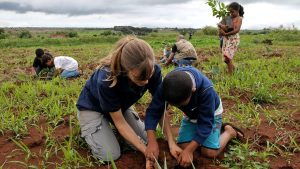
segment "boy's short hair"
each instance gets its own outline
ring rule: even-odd
[[[43,54],[44,56],[44,50],[40,48],[39,48],[35,50],[36,57],[40,57],[38,58],[42,57]]]
[[[53,57],[50,53],[46,53],[42,55],[41,61],[43,65],[46,65],[47,62],[53,58]]]
[[[163,94],[167,102],[177,105],[180,104],[189,98],[192,94],[193,83],[191,78],[186,72],[182,71],[173,71],[169,73],[168,73],[164,79],[163,80],[162,84],[163,90]]]

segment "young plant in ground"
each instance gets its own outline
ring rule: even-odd
[[[58,155],[57,154],[59,150],[58,149],[58,145],[56,144],[56,140],[54,139],[52,135],[54,131],[54,129],[49,125],[45,131],[44,129],[45,142],[45,146],[46,144],[44,152],[42,154],[43,160],[46,164],[47,163],[50,157],[54,155]],[[40,131],[42,130],[41,128]]]
[[[228,112],[228,114],[224,121],[227,121],[228,118],[234,120],[238,121],[242,126],[244,128],[248,128],[259,125],[260,123],[260,118],[259,113],[256,106],[252,103],[245,104],[241,103],[237,103],[235,109],[233,110],[227,110]]]
[[[235,169],[245,168],[246,169],[250,168],[261,169],[268,168],[269,164],[268,163],[267,158],[270,154],[269,153],[265,153],[254,151],[250,149],[250,145],[249,143],[243,144],[238,143],[237,145],[230,147],[230,148],[229,152],[225,154],[225,158],[223,162],[222,161],[224,167]]]
[[[19,167],[22,166],[22,168],[31,169],[39,169],[39,167],[34,165],[31,165],[26,162],[18,161],[10,161],[6,163],[13,163],[18,165]]]
[[[25,159],[27,162],[29,158],[37,156],[35,154],[31,152],[31,150],[26,146],[28,145],[26,145],[21,141],[19,141],[19,142],[12,138],[10,139],[26,154],[26,157]]]
[[[87,159],[86,159],[79,154],[75,149],[74,144],[75,144],[73,138],[74,138],[74,134],[72,131],[72,117],[71,115],[69,121],[70,127],[70,135],[68,139],[64,143],[64,145],[61,145],[60,148],[63,153],[63,161],[62,166],[67,167],[75,168],[86,167],[92,167],[93,165],[89,158]]]

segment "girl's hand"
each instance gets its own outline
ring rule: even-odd
[[[220,29],[219,32],[222,36],[226,36],[226,34],[224,30]]]
[[[223,24],[219,23],[217,24],[219,28],[223,30],[227,29],[227,26]]]

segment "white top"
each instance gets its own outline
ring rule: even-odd
[[[74,59],[72,57],[64,56],[58,56],[54,58],[54,64],[56,69],[61,69],[69,71],[73,71],[78,69],[78,62]]]

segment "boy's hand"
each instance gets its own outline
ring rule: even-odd
[[[181,154],[183,150],[176,144],[174,144],[169,147],[170,148],[170,152],[173,157],[174,157],[177,161],[180,154]]]
[[[146,159],[146,169],[155,169],[154,164],[154,162],[150,160]]]
[[[184,149],[181,153],[178,158],[178,160],[177,160],[180,165],[180,166],[184,167],[188,167],[190,166],[192,161],[193,161],[193,152],[190,151],[186,149]]]
[[[147,133],[148,140],[148,144],[145,151],[145,156],[146,160],[150,160],[154,162],[155,161],[154,157],[155,158],[157,159],[159,154],[159,149],[158,144],[156,140],[155,131],[153,130],[148,130]]]
[[[154,157],[155,158],[157,159],[159,154],[159,149],[156,139],[155,141],[149,142],[148,143],[145,153],[146,160],[149,160],[153,162],[155,161]]]

